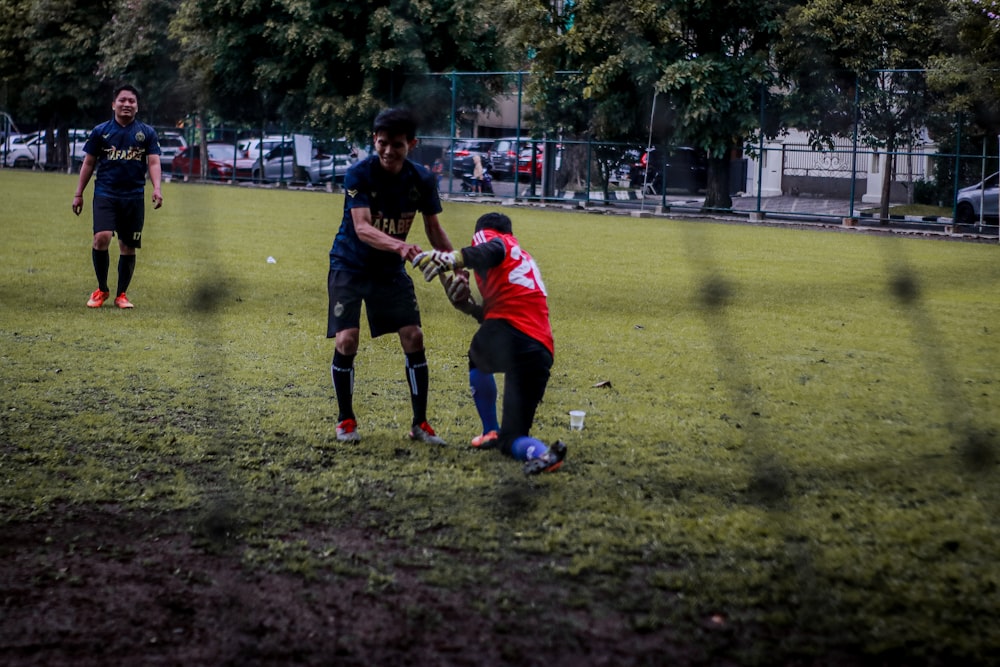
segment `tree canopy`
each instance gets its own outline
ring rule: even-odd
[[[410,104],[430,121],[447,111],[430,104],[434,100],[450,100],[450,94],[428,94],[427,88],[447,87],[449,81],[424,75],[451,70],[489,71],[503,64],[498,50],[489,47],[497,42],[496,30],[479,3],[471,0],[427,0],[420,2],[381,0],[370,2],[322,2],[295,0],[183,0],[170,32],[180,44],[181,72],[196,85],[198,98],[221,116],[235,121],[270,122],[287,119],[329,134],[358,135],[368,130],[371,119],[385,104]],[[486,88],[470,94],[480,102],[493,97]]]
[[[533,131],[643,145],[700,147],[713,156],[707,206],[728,207],[728,162],[757,131],[772,135],[790,127],[807,130],[818,140],[848,131],[861,115],[870,145],[889,148],[913,133],[934,111],[966,112],[984,133],[1000,128],[1000,0],[633,0],[498,0],[494,4],[465,0],[141,0],[0,0],[0,107],[29,124],[56,128],[106,115],[111,88],[124,80],[140,86],[146,119],[168,125],[196,112],[252,127],[269,125],[358,138],[368,133],[372,116],[386,105],[409,105],[421,114],[422,128],[449,129],[452,110],[488,110],[501,93],[510,92],[510,72],[523,71]]]

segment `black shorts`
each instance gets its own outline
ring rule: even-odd
[[[341,330],[360,328],[361,302],[365,305],[371,336],[375,338],[388,333],[395,333],[405,326],[422,325],[412,279],[403,270],[387,277],[383,280],[377,281],[357,273],[330,269],[328,276],[328,293],[329,297],[327,337],[333,337]]]
[[[144,202],[142,198],[126,199],[103,197],[95,197],[93,201],[93,221],[94,233],[105,231],[111,231],[117,233],[119,240],[126,245],[132,248],[140,248],[144,221]]]
[[[552,355],[544,344],[525,334],[502,319],[485,319],[474,335],[469,350],[470,368],[475,368],[488,373],[503,373],[544,371],[547,380],[548,371],[552,368],[554,360]]]

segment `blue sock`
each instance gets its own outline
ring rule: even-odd
[[[469,369],[469,380],[474,403],[481,420],[484,434],[490,431],[499,431],[500,427],[498,422],[496,405],[497,397],[497,387],[493,374],[483,372],[476,369]]]
[[[537,458],[547,453],[547,446],[539,440],[528,436],[522,436],[515,439],[511,447],[511,455],[515,460],[522,461],[526,461]]]

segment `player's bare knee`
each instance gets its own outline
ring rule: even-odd
[[[404,352],[409,353],[420,351],[424,348],[424,342],[422,330],[419,326],[410,326],[402,328],[399,332],[399,336],[401,345]]]
[[[336,350],[342,354],[348,355],[352,355],[356,354],[359,346],[359,329],[341,331],[337,333],[335,342]]]
[[[93,249],[100,251],[107,250],[110,246],[113,235],[113,232],[98,232],[94,234],[93,245]]]

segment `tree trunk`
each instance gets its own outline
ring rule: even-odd
[[[730,171],[731,157],[728,151],[720,158],[713,157],[709,159],[708,164],[706,194],[704,209],[732,209],[732,199],[730,193]]]
[[[54,156],[55,160],[50,160],[52,167],[68,173],[72,173],[72,156],[70,135],[71,133],[68,123],[61,122],[56,135],[57,143],[55,152],[49,154],[50,157]]]
[[[894,166],[894,142],[890,141],[887,146],[883,168],[880,208],[880,224],[887,224],[889,219],[889,212],[892,178],[892,174]]]
[[[208,178],[208,166],[209,162],[207,148],[207,134],[203,121],[205,114],[199,113],[197,117],[198,119],[198,131],[199,153],[200,157],[199,162],[199,176],[201,181],[206,181]]]

